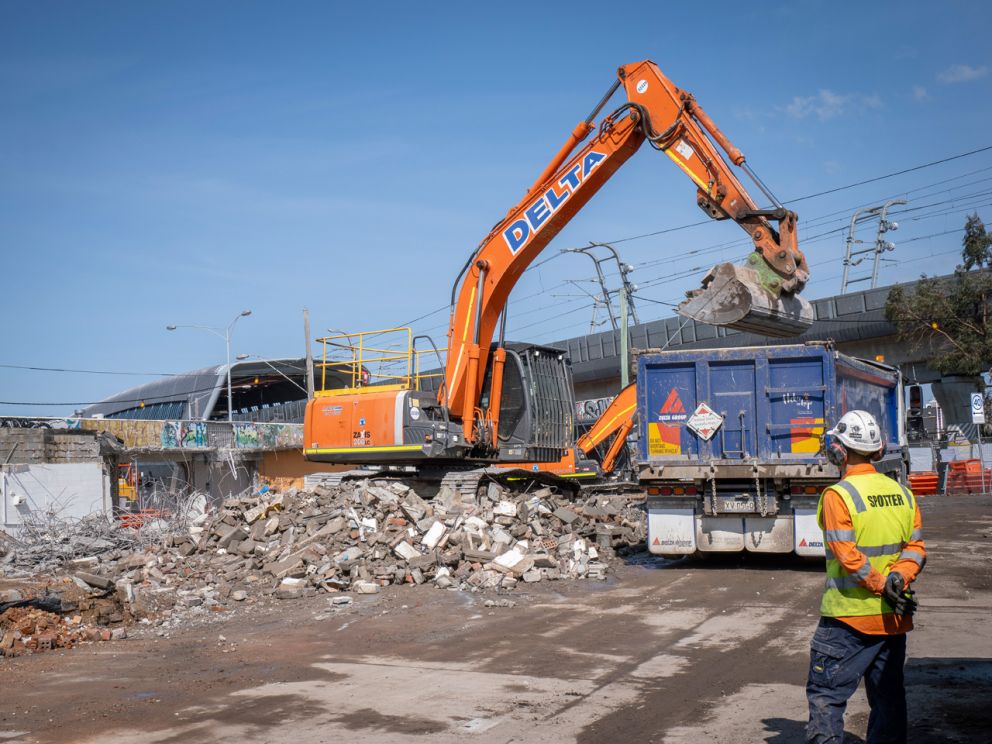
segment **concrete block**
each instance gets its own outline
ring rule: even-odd
[[[516,517],[517,513],[517,506],[513,501],[502,500],[497,503],[493,510],[495,515],[506,517]]]
[[[435,549],[447,530],[446,526],[442,522],[436,521],[427,531],[422,540],[422,544],[429,549]]]
[[[408,561],[415,557],[419,556],[421,554],[412,545],[404,540],[398,543],[394,548],[394,552],[400,557]]]
[[[334,558],[335,563],[340,566],[346,567],[353,563],[357,560],[362,557],[363,553],[362,549],[357,547],[351,547],[337,554]]]
[[[114,581],[106,577],[96,574],[80,572],[75,575],[88,585],[101,589],[110,589],[115,587]]]
[[[218,542],[219,547],[227,549],[235,542],[239,542],[248,537],[248,532],[239,526],[226,526],[222,528],[223,533]]]

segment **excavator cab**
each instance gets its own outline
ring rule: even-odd
[[[570,362],[565,351],[550,347],[520,343],[508,343],[503,346],[506,351],[499,408],[498,429],[495,442],[488,443],[502,462],[548,462],[560,459],[575,442],[574,419],[575,405]],[[480,404],[482,411],[490,408],[494,353],[490,355],[490,362],[486,370]]]

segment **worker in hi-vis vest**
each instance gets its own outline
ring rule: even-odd
[[[906,650],[906,633],[912,629],[912,616],[917,606],[908,587],[924,566],[926,554],[922,535],[920,511],[911,490],[876,470],[873,464],[885,453],[884,435],[874,417],[863,410],[848,411],[827,434],[827,458],[840,468],[843,479],[823,492],[816,515],[823,531],[826,554],[826,582],[820,608],[821,618],[811,643],[811,657],[807,688],[810,715],[806,735],[806,742],[841,744],[844,736],[844,714],[847,702],[863,678],[870,707],[866,744],[894,744],[907,741],[907,714],[903,672]]]

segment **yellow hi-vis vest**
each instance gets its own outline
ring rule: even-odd
[[[887,476],[877,473],[850,476],[829,488],[840,495],[847,507],[853,523],[853,530],[824,530],[824,541],[826,552],[826,586],[820,609],[821,615],[831,617],[867,616],[893,613],[892,607],[882,598],[857,583],[867,578],[871,567],[886,577],[908,541],[919,537],[914,531],[915,503],[911,491]],[[828,546],[829,541],[853,541],[869,561],[854,575],[849,573],[833,555]],[[823,529],[823,499],[821,495],[817,513],[818,522]]]

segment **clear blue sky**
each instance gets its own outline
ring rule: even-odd
[[[237,328],[234,351],[269,356],[302,354],[301,308],[309,305],[315,332],[331,327],[359,330],[399,324],[443,306],[465,257],[524,190],[611,83],[616,66],[649,57],[700,101],[781,199],[803,196],[992,144],[988,36],[992,5],[958,2],[849,3],[809,1],[705,4],[499,3],[161,2],[8,2],[0,3],[0,248],[3,258],[1,364],[174,373],[223,361],[223,342],[204,333],[164,331],[167,322],[223,325],[244,307],[254,310]],[[959,233],[926,237],[961,227],[968,208],[992,218],[992,151],[795,205],[807,238],[841,227],[854,208],[905,193],[917,211],[905,213],[884,283],[950,270],[958,260]],[[631,160],[546,251],[650,233],[700,220],[692,184],[665,159],[647,148]],[[646,297],[672,302],[699,280],[671,275],[743,255],[742,232],[732,223],[717,224],[618,243]],[[560,256],[525,276],[511,301],[511,335],[520,340],[548,341],[581,334],[589,325],[591,306],[563,281],[590,279],[589,261],[579,256]],[[0,400],[91,402],[151,378],[37,372],[0,368]],[[803,245],[815,272],[807,297],[837,293],[844,235],[835,233]],[[3,414],[68,414],[74,408],[0,405]],[[445,312],[416,323],[444,342]],[[643,303],[642,318],[667,316],[666,306]],[[700,256],[685,253],[725,245]]]

